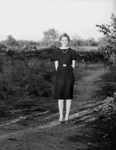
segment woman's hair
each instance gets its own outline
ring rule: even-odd
[[[60,42],[62,38],[63,37],[67,37],[67,38],[70,43],[70,38],[68,34],[66,33],[64,33],[60,35],[59,40]]]

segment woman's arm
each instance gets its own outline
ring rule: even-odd
[[[58,65],[58,61],[55,61],[55,68],[57,72]]]
[[[76,61],[74,60],[72,60],[72,67],[75,68]]]

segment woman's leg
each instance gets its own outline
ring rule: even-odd
[[[64,104],[64,100],[63,99],[59,99],[58,102],[59,113],[60,117],[59,115],[59,121],[62,121],[63,119],[63,112]]]
[[[69,115],[71,106],[71,99],[67,99],[66,102],[66,109],[65,120],[67,121],[69,119]]]

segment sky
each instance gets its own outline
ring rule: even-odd
[[[103,36],[98,30],[98,29],[95,24],[109,24],[111,21],[110,17],[113,12],[116,15],[115,9],[116,11],[116,0],[0,0],[0,41],[6,39],[8,35],[12,35],[16,40],[30,40],[37,41],[42,40],[44,31],[46,31],[49,29],[53,28],[60,34],[66,32],[71,38],[76,36],[82,39],[94,38],[96,40]]]

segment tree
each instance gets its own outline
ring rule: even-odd
[[[7,45],[12,46],[18,46],[18,43],[15,38],[12,37],[12,35],[8,35],[10,36],[7,36],[7,39],[3,42]]]
[[[1,43],[0,44],[0,51],[6,51],[6,47],[7,49],[6,45],[5,45]]]
[[[52,43],[54,43],[58,41],[59,35],[56,30],[52,28],[53,29],[48,29],[48,30],[44,32],[44,36],[43,40],[46,44],[47,42],[47,46],[48,45]]]
[[[71,41],[71,45],[75,47],[79,46],[83,46],[84,44],[84,40],[79,37],[80,36],[74,35],[76,36],[73,36]]]
[[[103,33],[104,34],[104,38],[101,39],[102,43],[100,47],[100,49],[107,55],[108,53],[109,57],[109,61],[110,60],[110,56],[112,56],[112,53],[115,57],[116,49],[116,18],[113,13],[111,16],[111,21],[109,25],[105,24],[107,25],[101,24],[103,25],[97,25],[95,26],[99,27],[99,31]]]
[[[116,16],[115,18],[114,14],[112,14],[111,19],[111,21],[109,25],[103,25],[105,24],[99,25],[95,25],[101,29],[99,31],[103,33],[104,35],[104,40],[103,38],[102,41],[103,43],[103,39],[105,44],[101,46],[102,48],[106,50],[111,52],[112,51],[116,51]]]
[[[91,37],[92,38],[87,39],[85,42],[85,46],[97,46],[98,44],[96,40],[95,42],[95,39]]]

